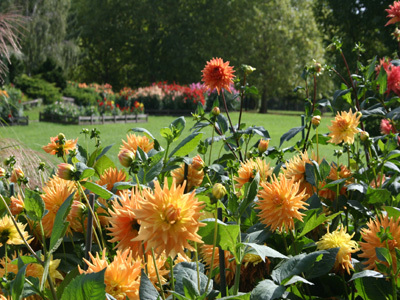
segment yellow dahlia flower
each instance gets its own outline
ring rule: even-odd
[[[13,245],[21,245],[25,243],[19,234],[17,229],[14,224],[11,218],[7,215],[6,215],[0,219],[0,247],[4,245],[4,244]],[[17,222],[18,229],[20,230],[23,236],[26,241],[30,242],[33,239],[29,239],[29,235],[27,231],[25,231],[27,224],[23,224],[19,222]]]
[[[255,176],[257,172],[260,174],[260,182],[264,182],[271,176],[273,169],[271,168],[269,162],[268,164],[263,160],[258,157],[254,160],[250,159],[242,162],[238,171],[238,176],[234,177],[234,179],[237,183],[235,186],[238,188],[240,188],[246,183],[251,181]]]
[[[378,271],[376,264],[376,262],[382,263],[388,266],[387,263],[379,260],[376,254],[376,248],[389,248],[392,258],[394,271],[397,269],[397,262],[395,248],[400,249],[400,233],[399,229],[400,223],[400,217],[396,219],[390,218],[386,215],[387,216],[379,216],[374,220],[370,219],[367,224],[367,228],[362,228],[361,233],[362,239],[366,242],[360,242],[360,246],[362,253],[358,256],[367,259],[367,261],[363,263],[366,265],[366,269],[373,269]],[[394,238],[382,241],[378,234],[381,232],[388,232]]]
[[[198,156],[194,157],[192,163],[188,166],[188,170],[186,180],[187,184],[186,182],[187,191],[190,191],[193,187],[197,187],[200,186],[203,180],[204,176],[204,170],[203,172],[204,163],[200,155],[196,155]],[[172,177],[174,177],[177,185],[182,184],[185,180],[184,173],[185,175],[185,164],[181,164],[181,166],[171,172]]]
[[[295,181],[294,179],[287,179],[284,174],[280,174],[278,179],[274,174],[271,182],[263,182],[260,184],[262,189],[258,193],[259,200],[257,204],[259,211],[260,222],[270,227],[272,231],[278,230],[282,232],[284,228],[288,230],[294,229],[294,219],[302,220],[303,213],[299,213],[301,209],[305,209],[308,204],[304,200],[306,195],[305,190],[299,190],[300,183]]]
[[[350,273],[350,269],[354,269],[351,260],[351,254],[359,251],[357,242],[350,239],[354,236],[354,233],[350,236],[343,227],[338,227],[334,232],[329,232],[329,226],[327,232],[318,242],[316,242],[318,250],[325,250],[339,247],[340,248],[337,254],[336,259],[334,266],[334,271],[343,272],[345,269],[349,275]]]
[[[131,191],[127,190],[121,191],[120,199],[112,201],[112,207],[110,211],[110,217],[108,217],[109,227],[106,229],[111,232],[107,233],[113,238],[108,241],[112,243],[118,242],[115,249],[123,250],[127,249],[131,249],[135,257],[143,254],[141,241],[131,241],[138,236],[140,225],[133,211],[140,208],[138,200],[141,196],[137,190],[133,189]]]
[[[338,144],[342,142],[353,144],[355,135],[358,131],[357,127],[360,122],[361,114],[357,112],[353,114],[350,109],[349,112],[341,111],[343,112],[338,112],[334,120],[331,121],[332,125],[327,127],[331,131],[328,135],[332,138],[327,142]]]
[[[197,233],[200,226],[206,226],[198,220],[202,215],[201,210],[203,207],[203,203],[198,201],[194,192],[190,193],[184,194],[185,184],[177,187],[174,178],[171,187],[169,190],[167,178],[165,179],[163,188],[157,180],[155,183],[154,193],[148,190],[143,190],[143,199],[138,199],[142,209],[134,209],[133,211],[140,223],[139,236],[132,241],[143,241],[147,244],[146,251],[153,248],[158,255],[165,251],[167,256],[175,257],[179,253],[184,254],[185,248],[191,251],[195,250],[187,241],[202,243],[201,237]]]

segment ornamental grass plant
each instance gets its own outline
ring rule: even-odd
[[[397,299],[399,288],[400,261],[399,231],[400,181],[399,96],[400,77],[396,76],[396,61],[374,59],[342,76],[332,67],[314,63],[304,69],[305,125],[293,128],[282,134],[279,146],[271,146],[268,124],[247,126],[243,121],[243,98],[257,90],[249,84],[254,68],[247,65],[235,68],[221,58],[213,58],[204,66],[202,79],[208,90],[216,89],[218,95],[208,113],[200,103],[193,113],[194,123],[186,134],[187,123],[184,117],[176,118],[156,134],[145,128],[131,128],[125,139],[119,142],[118,165],[110,156],[111,146],[102,144],[99,129],[83,129],[79,138],[61,133],[50,138],[50,143],[43,145],[43,150],[57,157],[60,163],[39,189],[29,188],[27,176],[15,157],[8,158],[0,170],[2,186],[0,201],[1,289],[2,297],[17,299],[32,297],[44,299],[142,299],[366,299]],[[317,100],[318,76],[322,71],[336,73],[343,82],[339,90],[328,100]],[[239,92],[240,108],[234,119],[227,104],[226,94],[235,80]],[[321,107],[326,107],[336,114],[326,134],[321,128],[322,120]],[[399,1],[388,8],[389,26],[400,21]],[[349,68],[339,40],[335,38],[331,47],[343,58],[344,65]],[[328,159],[319,148],[329,143],[335,147],[333,159]],[[376,136],[365,129],[375,123],[377,117],[381,121]],[[306,137],[294,141],[303,129]],[[13,188],[18,194],[10,195]]]

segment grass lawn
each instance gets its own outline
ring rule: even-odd
[[[107,155],[120,167],[117,157],[122,138],[124,140],[129,129],[136,127],[141,127],[145,128],[153,134],[155,138],[159,140],[164,149],[166,145],[164,140],[160,135],[160,129],[169,125],[176,117],[158,116],[150,116],[148,123],[143,123],[92,125],[83,126],[81,125],[65,125],[43,122],[38,122],[38,113],[41,108],[35,108],[26,112],[29,116],[30,122],[29,126],[24,126],[4,127],[0,128],[0,138],[9,138],[16,139],[23,143],[26,147],[44,154],[52,161],[59,162],[54,160],[54,156],[48,155],[40,148],[50,142],[49,138],[56,135],[61,132],[65,134],[68,139],[72,139],[79,138],[78,142],[83,146],[86,147],[84,135],[80,133],[83,127],[89,129],[96,128],[100,131],[100,135],[103,147],[114,143],[114,145]],[[242,121],[248,126],[256,125],[262,126],[267,129],[271,137],[270,146],[279,146],[281,136],[290,129],[301,125],[301,117],[297,115],[260,114],[247,112],[243,114]],[[334,145],[320,146],[320,153],[329,161],[337,160],[333,156]],[[185,137],[189,134],[189,130],[194,124],[192,117],[186,117],[186,128],[180,139],[172,145],[172,149]],[[331,115],[328,115],[322,119],[320,127],[320,133],[324,133],[328,132],[327,126],[330,124]],[[296,141],[301,138],[301,132],[291,140],[284,143],[282,147],[289,147]],[[222,142],[218,142],[219,146],[213,148],[213,159],[217,158]],[[204,132],[203,138],[211,136],[211,128],[205,128],[201,131]],[[231,113],[232,123],[237,123],[239,114],[236,112]],[[257,142],[258,138],[256,135],[250,143],[251,145]],[[94,142],[89,140],[89,148],[93,147]]]

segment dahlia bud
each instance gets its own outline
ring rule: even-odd
[[[314,69],[316,73],[320,73],[322,70],[322,65],[320,63],[316,62],[314,65]]]
[[[258,150],[260,153],[261,154],[265,152],[268,148],[269,144],[269,140],[261,139],[259,142],[258,146]]]
[[[243,64],[242,67],[244,71],[244,72],[246,75],[250,75],[252,73],[257,69],[249,65]]]
[[[215,184],[214,185],[212,191],[213,196],[218,200],[224,197],[227,193],[226,188],[221,183],[217,183]]]
[[[66,163],[62,163],[58,165],[58,169],[57,176],[65,180],[72,180],[74,177],[76,170],[74,166],[70,164]]]
[[[361,131],[360,133],[360,137],[361,141],[365,142],[366,141],[369,139],[369,133],[365,131]]]
[[[314,115],[311,121],[312,124],[314,128],[317,128],[320,124],[321,120],[321,116],[317,115],[315,117]]]
[[[218,116],[220,114],[220,110],[219,107],[215,107],[212,109],[212,113],[214,116]]]
[[[59,133],[57,137],[58,143],[60,144],[64,144],[66,139],[65,135],[63,133]]]
[[[135,158],[135,156],[133,152],[127,149],[123,149],[119,152],[118,157],[118,158],[122,166],[129,168],[134,160]]]
[[[198,154],[197,156],[193,158],[191,166],[196,170],[199,171],[203,169],[205,165],[203,160],[202,159]]]
[[[6,170],[5,169],[0,167],[0,177],[4,177],[6,173]]]
[[[10,180],[11,182],[16,183],[20,180],[24,179],[25,176],[24,173],[21,168],[17,167],[13,169],[12,174]]]
[[[19,194],[18,193],[17,197],[11,196],[10,201],[10,209],[13,216],[19,215],[23,210],[24,208],[24,202]]]

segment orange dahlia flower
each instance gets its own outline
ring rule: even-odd
[[[75,149],[77,144],[78,139],[72,140],[66,140],[64,134],[60,134],[56,137],[50,137],[50,143],[47,145],[42,147],[43,150],[48,153],[52,155],[56,155],[59,157],[61,157],[67,154],[71,151]]]
[[[217,246],[214,250],[214,259],[212,269],[211,266],[211,262],[213,247],[213,245],[207,245],[205,244],[201,246],[201,256],[204,263],[205,263],[209,270],[208,272],[212,272],[215,268],[219,267],[219,250]],[[233,283],[235,275],[236,269],[236,263],[234,255],[229,251],[224,250],[225,268],[225,272],[226,282],[229,286]],[[220,283],[220,274],[219,272],[215,275],[214,279],[216,283]]]
[[[101,259],[98,252],[95,257],[89,252],[90,261],[83,259],[88,266],[88,270],[84,271],[78,265],[79,272],[88,274],[98,272],[106,269],[104,277],[104,282],[106,286],[106,292],[113,296],[116,300],[124,300],[127,298],[131,300],[139,300],[139,296],[140,276],[142,267],[142,263],[140,259],[134,260],[130,251],[126,250],[122,252],[118,250],[112,262],[108,263],[105,250],[103,251]]]
[[[331,201],[334,201],[337,196],[335,191],[328,188],[324,188],[324,187],[327,183],[327,181],[329,182],[334,181],[345,178],[351,178],[351,172],[346,166],[342,165],[338,167],[334,162],[331,166],[331,169],[326,181],[320,182],[319,183],[319,191],[318,193],[320,197],[327,199]],[[339,192],[340,196],[346,194],[347,189],[346,186],[342,186],[342,187]],[[350,179],[345,181],[346,184],[349,184],[353,181]]]
[[[172,177],[175,178],[176,184],[179,185],[183,183],[186,179],[187,184],[186,182],[187,191],[190,191],[193,187],[197,187],[200,186],[203,180],[204,176],[204,170],[203,172],[204,163],[200,155],[196,155],[198,156],[194,157],[192,162],[188,167],[187,176],[186,178],[184,177],[185,173],[185,164],[181,164],[181,166],[171,172]]]
[[[127,137],[127,141],[122,140],[123,144],[120,148],[121,150],[126,149],[131,151],[136,155],[137,148],[140,147],[143,151],[147,153],[148,152],[152,149],[154,148],[154,142],[152,142],[145,136],[138,136],[134,134],[128,134]]]
[[[343,112],[338,112],[334,120],[331,121],[332,125],[327,127],[331,131],[328,135],[332,138],[327,142],[338,144],[342,142],[353,144],[355,135],[358,131],[357,127],[360,123],[361,113],[357,112],[353,114],[350,109],[349,112],[341,111]]]
[[[111,232],[107,233],[113,238],[109,242],[113,243],[117,242],[115,249],[123,250],[127,249],[131,249],[135,257],[143,254],[141,241],[131,241],[138,236],[140,225],[133,211],[140,208],[138,200],[141,196],[137,190],[133,189],[131,191],[127,190],[123,190],[118,200],[112,201],[112,209],[109,211],[110,215],[108,218],[109,227],[106,229]]]
[[[198,201],[194,192],[184,194],[185,184],[177,187],[174,178],[171,187],[169,190],[167,178],[165,179],[163,188],[157,180],[155,183],[154,193],[148,190],[143,190],[143,199],[139,199],[140,209],[134,209],[133,211],[140,223],[140,228],[138,237],[133,241],[143,241],[147,243],[146,251],[153,248],[158,255],[165,251],[166,255],[174,258],[179,253],[184,254],[185,248],[191,251],[195,250],[187,241],[202,243],[201,237],[197,233],[200,226],[206,226],[198,220],[202,215],[201,210],[203,207],[203,203]]]
[[[22,180],[25,176],[25,175],[21,168],[19,167],[17,167],[13,169],[12,172],[10,179],[10,182],[14,183],[18,183],[18,180]]]
[[[107,169],[106,169],[100,177],[98,181],[96,181],[97,184],[101,186],[105,186],[106,189],[110,191],[113,189],[115,183],[120,182],[126,182],[127,180],[127,174],[122,170],[118,170],[117,168],[111,167]],[[119,192],[121,191],[117,191],[117,195]]]
[[[394,23],[400,22],[400,2],[398,1],[396,1],[392,4],[394,5],[389,5],[389,9],[386,9],[387,14],[388,13],[387,17],[390,18],[392,18],[384,25],[386,26],[392,24],[396,24]]]
[[[335,263],[333,269],[338,272],[343,272],[345,269],[349,275],[350,273],[350,269],[354,269],[351,260],[351,254],[358,251],[358,245],[356,241],[351,240],[355,233],[350,236],[343,227],[338,227],[334,232],[329,232],[329,225],[327,231],[327,232],[316,244],[318,250],[325,250],[335,248],[340,248],[337,254]]]
[[[309,204],[304,201],[306,195],[305,190],[299,190],[300,183],[295,181],[294,179],[287,179],[283,174],[279,174],[279,180],[274,174],[271,182],[264,182],[260,183],[262,189],[259,191],[258,196],[259,200],[257,205],[260,210],[259,215],[262,223],[270,227],[272,231],[278,230],[282,232],[284,228],[288,230],[294,229],[294,218],[302,221],[302,217],[304,214],[299,212],[300,209],[305,209]]]
[[[235,176],[234,179],[237,183],[235,186],[238,188],[240,188],[246,183],[251,181],[255,176],[258,171],[260,178],[260,182],[265,182],[271,175],[273,171],[268,162],[268,164],[263,160],[258,157],[254,160],[250,159],[245,161],[246,162],[241,162],[240,167],[238,171],[238,176]]]
[[[45,204],[45,208],[49,211],[43,218],[42,221],[43,227],[46,237],[50,237],[52,232],[53,227],[56,215],[60,207],[63,203],[75,190],[74,183],[71,181],[67,181],[56,176],[53,176],[45,185],[43,188],[43,192],[44,192],[41,196]],[[72,222],[77,222],[69,215],[67,217],[67,221]],[[74,200],[74,203],[79,202],[75,204],[77,205],[81,202]],[[71,233],[70,225],[67,232]]]
[[[219,94],[222,89],[223,88],[231,93],[230,84],[234,82],[232,79],[236,76],[232,74],[236,71],[234,71],[232,66],[229,66],[229,61],[225,62],[220,58],[213,58],[212,60],[208,61],[206,65],[202,71],[203,75],[202,76],[202,80],[209,89],[212,90],[215,88]]]
[[[299,155],[292,158],[286,164],[286,169],[284,170],[284,174],[287,179],[291,179],[293,178],[295,182],[299,182],[300,184],[299,190],[304,190],[305,188],[307,195],[308,199],[314,192],[315,188],[310,183],[306,181],[306,174],[305,176],[306,168],[306,164],[312,164],[311,160],[306,152]]]
[[[366,242],[360,242],[360,246],[362,253],[358,256],[367,259],[364,263],[366,265],[366,269],[373,269],[378,271],[376,264],[376,262],[382,263],[388,266],[386,262],[379,260],[376,254],[376,248],[388,248],[391,254],[393,263],[393,269],[397,271],[397,264],[396,253],[395,248],[400,249],[400,233],[399,229],[400,223],[400,217],[396,219],[390,218],[386,215],[387,216],[379,216],[374,220],[370,219],[367,224],[367,228],[362,228],[361,233],[362,239]],[[393,239],[381,240],[379,233],[383,233],[383,232],[389,232],[392,238]]]

